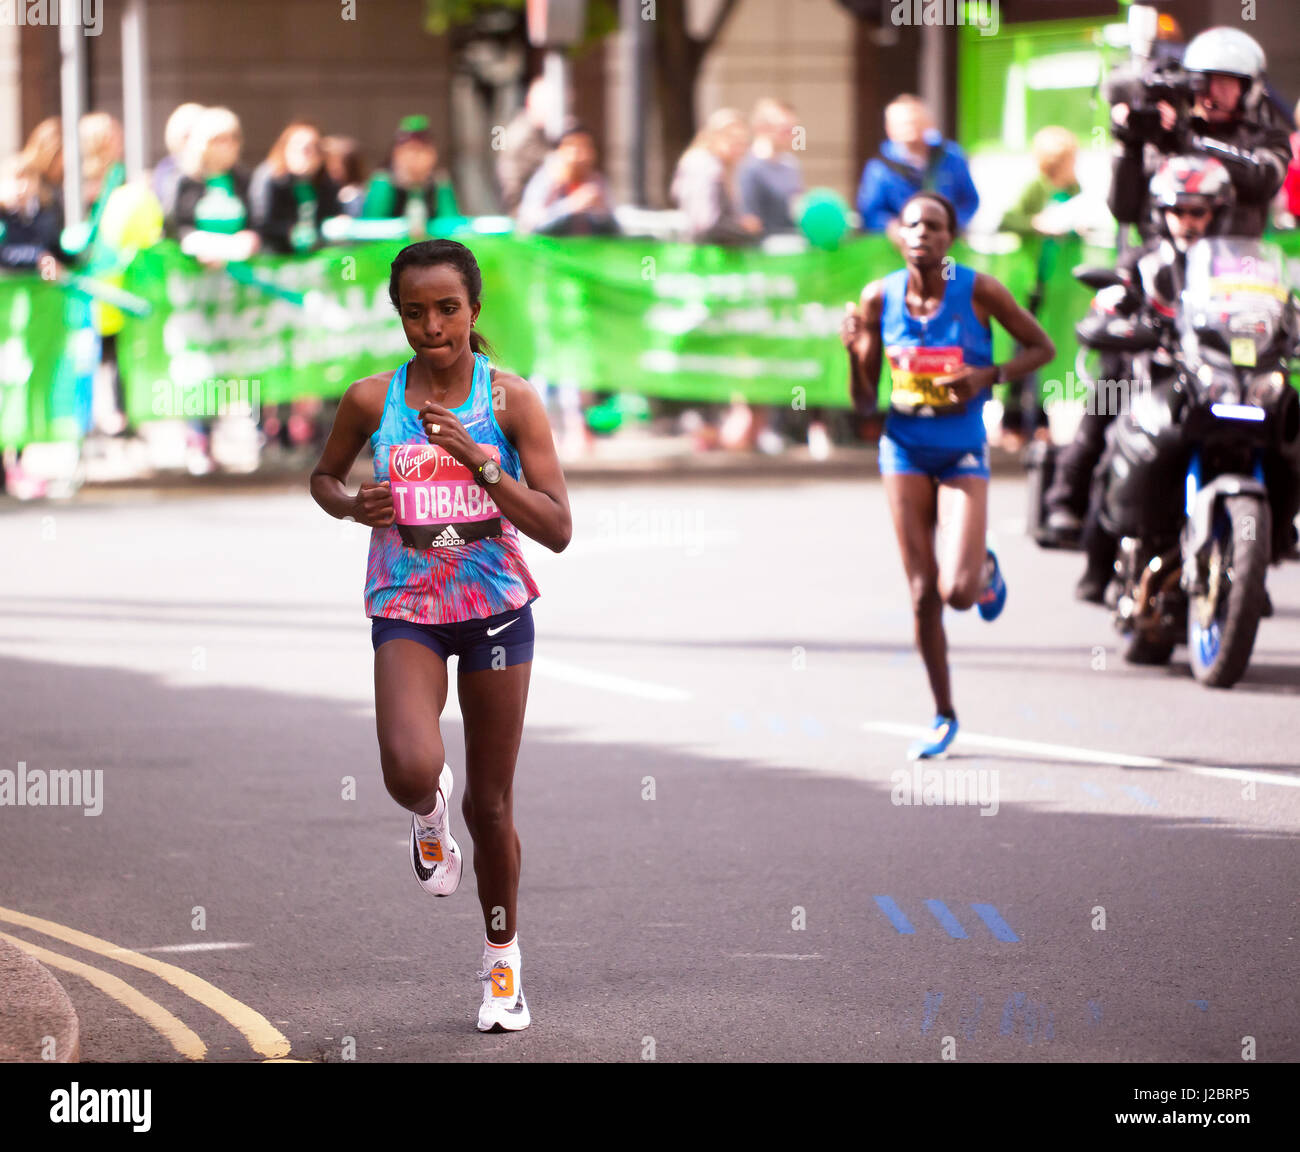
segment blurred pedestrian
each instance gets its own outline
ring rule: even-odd
[[[203,262],[220,266],[226,260],[245,259],[259,249],[260,239],[250,225],[249,180],[239,163],[242,146],[242,130],[237,116],[225,107],[210,107],[203,111],[192,127],[182,158],[182,177],[178,184],[172,214],[167,220],[167,233],[185,244],[195,232],[229,241],[189,247]]]
[[[542,165],[550,149],[550,144],[545,132],[548,90],[544,77],[537,77],[529,85],[524,106],[505,128],[501,151],[497,163],[497,174],[500,185],[504,211],[511,216],[517,215],[528,182]]]
[[[1031,147],[1038,173],[1024,188],[1014,204],[1003,215],[998,230],[1016,233],[1027,238],[1035,236],[1043,238],[1037,253],[1035,283],[1026,306],[1031,315],[1038,316],[1047,283],[1054,275],[1059,256],[1058,238],[1074,233],[1071,222],[1058,207],[1079,196],[1081,189],[1076,175],[1077,139],[1067,128],[1047,125],[1035,134]],[[1036,376],[1009,382],[1003,409],[1000,446],[1014,452],[1047,425]]]
[[[260,249],[260,238],[250,225],[249,179],[239,164],[243,138],[239,118],[226,107],[209,107],[197,117],[189,135],[181,162],[182,172],[171,216],[167,220],[167,234],[180,240],[182,249],[208,267],[223,268],[229,263],[246,260]],[[197,476],[211,471],[214,465],[209,452],[212,420],[190,422],[187,444],[187,469]]]
[[[53,206],[58,214],[61,228],[65,217],[63,199],[63,186],[62,125],[59,117],[50,117],[37,124],[29,135],[23,150],[34,166],[41,184],[41,196],[43,201]]]
[[[979,207],[979,198],[965,157],[955,143],[945,141],[934,125],[932,114],[923,100],[911,93],[894,98],[885,111],[886,140],[877,156],[866,162],[856,200],[863,231],[886,232],[896,240],[898,231],[897,218],[904,203],[918,191],[935,191],[945,196],[957,210],[959,228],[964,229]]]
[[[252,224],[260,236],[263,250],[280,254],[303,254],[313,250],[321,244],[321,228],[326,220],[341,214],[337,185],[326,170],[319,130],[309,122],[295,121],[284,129],[273,145],[266,160],[256,168],[250,182],[249,194]]]
[[[327,136],[321,142],[326,169],[338,188],[338,200],[343,212],[350,217],[360,216],[364,202],[367,173],[365,161],[359,143],[353,138],[341,136]]]
[[[166,216],[173,212],[178,185],[182,177],[181,158],[186,147],[189,135],[203,109],[202,105],[191,102],[179,105],[169,116],[164,131],[164,140],[167,153],[154,169],[151,184]]]
[[[64,258],[59,246],[62,219],[40,178],[39,167],[25,151],[0,162],[0,268],[36,270],[47,255],[60,260]]]
[[[1024,188],[1014,204],[1003,215],[998,229],[1025,235],[1064,235],[1069,231],[1068,224],[1046,212],[1049,205],[1066,202],[1081,193],[1076,174],[1077,140],[1069,130],[1059,126],[1041,128],[1034,136],[1031,149],[1038,173]]]
[[[757,103],[751,117],[753,143],[750,151],[741,162],[738,171],[738,186],[742,212],[757,217],[765,235],[789,233],[796,231],[792,216],[792,203],[804,190],[803,176],[792,149],[797,124],[795,112],[789,104],[772,98],[764,98]]]
[[[426,234],[430,220],[459,215],[456,197],[450,178],[437,168],[438,154],[426,116],[414,115],[403,118],[395,136],[387,167],[374,172],[369,182],[361,214],[365,219],[388,219],[405,218],[409,223],[411,237],[418,239]]]
[[[519,207],[518,219],[520,231],[556,236],[617,234],[620,230],[613,214],[613,200],[606,179],[596,168],[596,146],[590,133],[583,125],[574,123],[566,127],[555,149],[529,180]]]
[[[81,187],[84,232],[76,246],[79,250],[93,244],[100,217],[111,194],[125,183],[124,137],[121,125],[115,118],[105,112],[91,112],[82,117],[78,126],[82,170]]]
[[[729,244],[752,244],[761,238],[762,225],[757,216],[742,211],[736,186],[737,169],[749,146],[749,135],[743,118],[735,109],[721,108],[711,114],[677,164],[671,187],[671,197],[686,217],[687,238],[694,243]]]

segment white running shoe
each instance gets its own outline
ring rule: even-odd
[[[410,842],[411,860],[415,876],[422,887],[433,895],[443,897],[452,895],[459,885],[462,872],[462,861],[460,848],[450,833],[450,803],[453,786],[453,778],[450,766],[445,763],[438,783],[444,802],[444,812],[440,827],[425,828],[413,812]]]
[[[484,956],[484,970],[477,973],[479,980],[484,982],[483,997],[478,1016],[478,1030],[482,1032],[517,1031],[529,1027],[530,1014],[522,988],[521,975],[521,955],[517,949],[500,956]]]

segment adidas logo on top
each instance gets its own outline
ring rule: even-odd
[[[457,533],[453,525],[448,524],[443,530],[434,537],[430,543],[431,547],[463,546],[467,541]]]

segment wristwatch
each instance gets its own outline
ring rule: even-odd
[[[474,471],[479,478],[481,483],[496,484],[501,479],[502,473],[497,463],[489,458]]]

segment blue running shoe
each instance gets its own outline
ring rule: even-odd
[[[995,553],[990,550],[986,553],[993,563],[993,571],[987,586],[978,599],[977,604],[980,616],[986,621],[992,621],[999,616],[1005,605],[1007,594],[1007,587],[1000,570]]]
[[[914,742],[908,750],[908,759],[913,760],[943,757],[958,732],[958,723],[957,718],[937,715],[933,723],[930,735]]]

